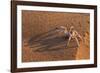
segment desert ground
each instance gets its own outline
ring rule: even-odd
[[[22,61],[25,62],[29,62],[46,61],[52,61],[69,60],[80,60],[89,59],[90,57],[90,39],[89,35],[90,37],[90,15],[87,13],[75,13],[61,12],[57,12],[39,11],[31,11],[23,10],[22,13],[22,46]],[[80,46],[78,47],[76,42],[75,39],[72,39],[67,47],[67,45],[68,39],[66,39],[64,33],[60,33],[60,35],[56,30],[55,32],[55,28],[60,27],[60,26],[64,26],[69,29],[72,26],[74,26],[74,28],[82,37],[83,41],[80,41]]]

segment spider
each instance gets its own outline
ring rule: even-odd
[[[69,32],[66,27],[62,26],[58,27],[60,28],[56,28],[58,32],[63,32],[66,37],[68,37],[68,39],[67,46],[68,46],[71,40],[71,39],[75,39],[76,43],[77,43],[78,47],[80,46],[79,41],[78,39],[82,40],[82,38],[80,34],[74,29],[74,26],[71,26]]]

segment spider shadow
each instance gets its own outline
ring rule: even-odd
[[[56,31],[54,31],[55,29],[48,31],[44,33],[38,34],[40,35],[32,36],[31,36],[27,43],[28,43],[28,44],[30,48],[30,49],[33,53],[34,54],[36,55],[36,53],[44,54],[44,53],[49,55],[53,55],[51,54],[55,55],[59,55],[63,58],[58,57],[60,58],[56,58],[56,59],[60,59],[65,60],[63,59],[68,60],[75,60],[76,59],[77,49],[77,44],[76,46],[75,42],[72,41],[68,47],[66,45],[68,41],[68,38],[64,38],[66,37],[64,35],[60,35],[60,37]],[[72,43],[72,42],[73,42],[73,46]],[[52,57],[51,58],[52,60]]]

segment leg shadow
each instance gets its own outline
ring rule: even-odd
[[[60,36],[60,38],[55,30],[54,28],[53,30],[51,30],[47,32],[43,33],[39,35],[37,35],[33,37],[32,37],[28,40],[28,44],[30,47],[31,50],[32,48],[33,55],[38,55],[38,53],[42,54],[38,56],[41,57],[47,57],[46,60],[50,60],[48,58],[48,54],[49,56],[51,59],[51,60],[55,57],[54,61],[55,60],[75,60],[76,59],[77,47],[75,44],[77,43],[73,42],[74,46],[72,46],[72,42],[70,42],[70,46],[68,47],[66,46],[68,41],[68,38],[65,39],[65,36]],[[45,61],[45,59],[42,59],[42,61]],[[34,58],[33,61],[36,61]],[[38,60],[40,59],[38,58],[37,58]],[[45,52],[45,56],[44,54]]]

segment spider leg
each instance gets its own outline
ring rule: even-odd
[[[75,39],[79,48],[80,45],[79,42],[76,36]]]
[[[72,37],[70,36],[68,40],[67,45],[68,46],[70,41]]]
[[[79,37],[81,41],[83,41],[82,36],[78,34],[78,38]]]

